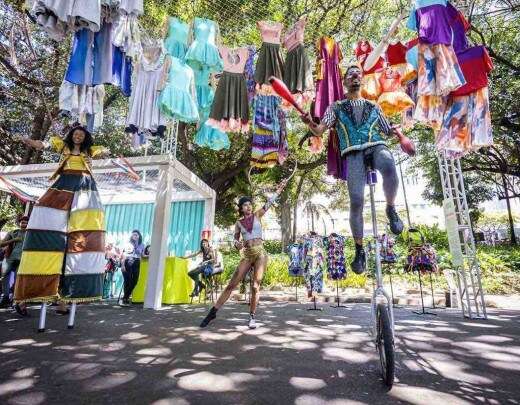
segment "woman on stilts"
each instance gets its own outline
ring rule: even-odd
[[[105,262],[105,220],[103,206],[92,174],[91,163],[92,158],[100,158],[108,153],[104,147],[94,146],[92,136],[86,128],[78,125],[72,127],[64,139],[52,136],[48,143],[37,140],[23,139],[25,144],[38,150],[50,148],[61,154],[60,162],[56,171],[50,179],[55,181],[36,203],[28,223],[15,289],[14,298],[16,303],[59,301],[63,303],[87,302],[102,299]]]
[[[229,298],[232,292],[244,278],[251,268],[253,268],[253,279],[250,304],[250,315],[248,325],[250,329],[256,328],[256,310],[259,300],[259,291],[264,272],[267,266],[268,256],[263,246],[263,235],[261,219],[267,211],[274,203],[287,184],[287,180],[284,180],[278,187],[274,196],[268,200],[266,204],[260,209],[256,211],[253,210],[253,200],[249,197],[241,197],[238,203],[239,212],[242,217],[237,222],[235,226],[234,239],[234,247],[241,252],[241,260],[229,283],[219,297],[216,303],[211,309],[200,325],[201,329],[205,327],[216,318],[217,311],[222,307]]]

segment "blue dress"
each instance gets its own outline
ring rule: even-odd
[[[159,105],[161,110],[165,115],[183,122],[190,123],[199,121],[199,116],[195,93],[194,76],[193,70],[178,58],[172,57],[172,61],[169,73],[168,83],[162,92],[159,99]]]
[[[168,35],[164,42],[165,48],[168,54],[172,56],[180,59],[184,59],[188,48],[189,25],[183,22],[175,17],[170,17],[168,23]]]
[[[194,19],[193,26],[194,40],[188,50],[185,57],[188,64],[194,69],[201,70],[199,69],[206,68],[212,72],[219,72],[223,70],[223,61],[219,53],[217,46],[218,24],[211,20],[197,17]]]

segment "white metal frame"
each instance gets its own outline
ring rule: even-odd
[[[480,268],[476,253],[476,247],[469,212],[464,182],[464,178],[461,166],[460,159],[449,158],[444,153],[438,153],[438,160],[444,198],[445,202],[452,203],[455,209],[455,215],[457,222],[457,227],[460,247],[463,257],[463,262],[455,267],[455,271],[458,291],[459,306],[464,317],[471,318],[482,318],[487,319],[487,314],[484,293],[482,286]]]
[[[156,155],[152,156],[127,158],[135,170],[152,169],[159,169],[159,180],[155,200],[149,196],[143,196],[143,201],[155,201],[156,207],[153,220],[152,247],[149,262],[149,270],[144,304],[144,308],[161,309],[162,288],[164,273],[164,265],[168,252],[167,243],[168,239],[167,235],[170,224],[170,217],[171,201],[178,201],[173,192],[173,179],[179,179],[202,197],[205,202],[205,208],[204,229],[210,230],[213,234],[216,198],[216,192],[206,184],[169,153],[164,155]],[[9,180],[24,177],[40,177],[51,176],[57,168],[58,164],[32,164],[0,167],[0,175]],[[121,170],[109,159],[93,161],[93,174],[100,173],[120,172]],[[181,200],[194,198],[181,192]]]

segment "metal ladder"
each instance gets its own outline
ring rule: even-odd
[[[443,192],[445,213],[450,242],[450,251],[452,255],[455,269],[459,303],[463,316],[470,319],[477,318],[487,319],[487,315],[484,294],[482,286],[480,268],[476,253],[476,249],[466,196],[463,173],[461,168],[460,159],[449,158],[444,153],[438,153],[438,160]],[[457,231],[450,234],[450,227]]]

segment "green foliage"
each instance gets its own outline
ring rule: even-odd
[[[478,246],[477,256],[481,270],[484,292],[492,294],[520,293],[520,247],[513,248],[508,246],[493,247]],[[268,267],[263,280],[263,286],[267,288],[285,286],[304,285],[303,279],[290,277],[288,271],[289,258],[287,254],[280,254],[281,243],[277,241],[266,241],[264,245],[269,254]],[[446,233],[435,226],[433,227],[421,227],[425,240],[433,245],[436,249],[440,271],[452,268]],[[396,240],[395,251],[398,257],[398,262],[392,267],[393,281],[415,289],[419,288],[417,275],[403,272],[407,254],[407,245],[402,237]],[[346,279],[339,282],[340,288],[356,288],[363,289],[371,286],[372,274],[357,275],[349,271]],[[228,281],[238,265],[240,258],[238,252],[234,251],[223,252],[225,267],[223,281]],[[346,244],[345,255],[347,265],[352,261],[354,253],[354,243],[352,239],[348,239]],[[441,273],[433,276],[433,287],[446,290],[447,284]],[[324,281],[328,287],[333,288],[336,284],[325,276]],[[389,282],[388,275],[385,275],[385,282]]]

